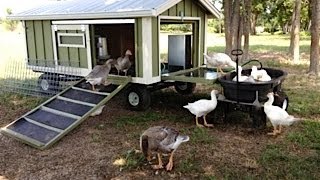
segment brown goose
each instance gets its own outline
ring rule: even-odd
[[[151,155],[152,151],[157,152],[158,161],[158,165],[153,165],[152,168],[155,169],[159,169],[163,168],[162,155],[162,154],[166,154],[169,153],[170,155],[168,164],[166,165],[166,169],[167,171],[171,171],[173,167],[173,155],[174,153],[182,142],[186,142],[189,141],[189,136],[180,135],[178,131],[174,129],[169,127],[159,126],[153,126],[155,127],[151,127],[145,131],[143,133],[140,138],[140,146],[142,151],[144,155],[147,159],[149,162],[151,159]]]

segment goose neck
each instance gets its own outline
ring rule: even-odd
[[[268,96],[269,100],[268,98],[268,101],[264,104],[267,105],[271,106],[272,105],[274,101],[274,97],[272,96]]]

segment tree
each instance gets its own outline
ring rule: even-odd
[[[251,0],[225,0],[223,1],[224,17],[224,21],[226,45],[225,53],[229,54],[230,56],[232,49],[241,49],[243,48],[245,53],[240,60],[248,59],[249,45],[250,24],[251,4]],[[245,43],[243,47],[242,46],[242,38],[244,34]]]
[[[232,22],[232,14],[231,16],[232,10],[232,6],[233,0],[223,0],[224,15],[225,33],[226,46],[225,53],[230,55],[231,54],[232,46],[232,30],[231,26]]]
[[[320,25],[319,27],[320,13],[320,4],[319,0],[311,0],[311,5],[310,3],[311,9],[311,41],[310,56],[310,60],[309,73],[318,75],[319,71],[319,36],[320,30],[319,32]]]
[[[240,23],[241,18],[240,17],[240,2],[239,0],[235,0],[233,3],[232,8],[233,12],[232,13],[232,22],[231,26],[232,30],[232,49],[237,49],[241,48],[241,31],[242,31],[241,27],[240,27],[242,23]]]
[[[18,21],[11,20],[7,19],[5,19],[4,18],[3,23],[5,26],[7,30],[13,31],[17,28],[18,22]],[[11,15],[12,14],[12,10],[9,8],[6,9],[7,15]]]
[[[266,5],[268,1],[266,0],[252,0],[252,7],[251,20],[251,24],[250,31],[252,35],[256,35],[256,29],[257,25],[262,25],[263,22],[258,22],[259,17],[266,11]]]
[[[296,63],[299,61],[299,45],[300,35],[299,37],[300,29],[300,20],[301,4],[301,0],[295,0],[294,11],[293,10],[292,20],[291,37],[290,42],[289,53],[293,58],[293,62]]]
[[[251,25],[251,9],[252,1],[250,0],[243,0],[244,7],[243,14],[243,28],[244,44],[243,48],[244,52],[242,58],[242,60],[246,60],[249,59],[249,41]]]

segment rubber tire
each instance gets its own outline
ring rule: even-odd
[[[39,77],[38,81],[38,85],[41,91],[42,92],[47,93],[45,92],[50,92],[59,90],[59,79],[57,75],[53,74],[43,74]]]
[[[276,93],[278,94],[278,96],[274,96],[274,101],[273,105],[278,106],[281,108],[285,109],[287,112],[287,110],[289,106],[289,99],[287,95],[285,95],[287,94],[281,91],[280,91]],[[285,108],[284,106],[285,104]]]
[[[192,94],[194,92],[196,85],[196,83],[182,82],[175,82],[174,86],[176,91],[181,94],[184,95]]]
[[[126,93],[126,101],[129,108],[129,109],[137,111],[141,111],[145,110],[149,108],[151,104],[151,96],[150,92],[145,85],[133,85],[129,87]]]

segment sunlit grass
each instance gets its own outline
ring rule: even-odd
[[[288,53],[289,49],[288,48],[290,45],[290,35],[288,34],[285,35],[281,34],[282,35],[277,34],[273,35],[269,34],[259,34],[261,35],[250,36],[249,41],[250,45],[249,49],[250,52],[261,53],[275,53],[273,52],[282,53]],[[208,51],[219,52],[224,52],[225,48],[225,40],[223,36],[215,34],[209,34],[208,43]],[[310,51],[310,36],[303,36],[300,40],[300,53],[309,53]]]

